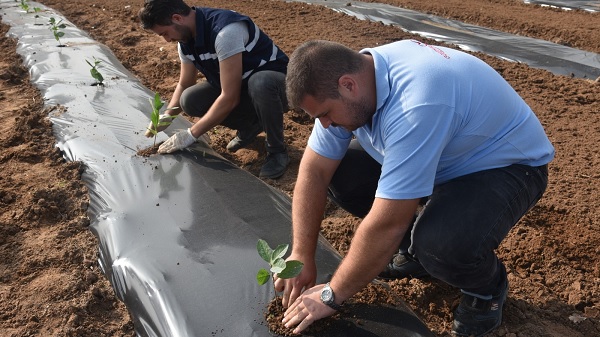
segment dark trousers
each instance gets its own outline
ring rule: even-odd
[[[286,148],[283,135],[283,115],[288,109],[287,98],[285,92],[285,73],[273,71],[259,71],[250,76],[247,86],[243,86],[239,105],[235,107],[221,124],[229,128],[237,130],[240,137],[245,138],[257,124],[265,131],[267,152],[274,153],[283,152]],[[184,112],[191,116],[200,117],[206,113],[221,93],[221,89],[213,86],[207,82],[203,81],[184,90],[180,99],[180,104]]]
[[[495,253],[495,250],[511,229],[528,210],[536,204],[546,189],[548,178],[547,165],[536,167],[521,165],[513,165],[506,167],[482,171],[459,177],[434,187],[433,193],[421,209],[403,243],[410,254],[417,258],[430,275],[462,290],[470,293],[482,295],[496,295],[506,279],[505,267]],[[363,217],[370,211],[381,170],[381,166],[361,148],[358,142],[354,140],[330,183],[329,196],[332,201],[356,216]]]

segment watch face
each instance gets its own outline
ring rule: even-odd
[[[331,300],[332,295],[332,291],[330,289],[326,288],[325,290],[324,288],[321,294],[321,297],[322,301],[327,302]]]

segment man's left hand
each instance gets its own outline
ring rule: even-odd
[[[322,318],[332,315],[336,311],[323,303],[320,298],[321,291],[325,284],[321,284],[307,290],[294,301],[286,311],[284,314],[283,323],[288,328],[297,327],[292,331],[297,334],[306,329],[312,323]]]
[[[159,147],[158,153],[162,154],[171,153],[175,151],[183,149],[189,146],[194,143],[197,139],[191,134],[191,130],[189,128],[186,130],[182,130],[178,132],[172,136]]]

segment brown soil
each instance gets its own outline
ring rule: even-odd
[[[116,299],[110,285],[97,266],[97,242],[86,226],[87,191],[79,179],[81,170],[77,163],[66,163],[56,149],[41,97],[29,84],[28,73],[17,54],[15,41],[4,37],[8,27],[1,25],[0,43],[4,54],[0,62],[0,149],[0,319],[0,336],[134,336],[133,327],[125,306]],[[550,164],[550,183],[545,197],[511,232],[498,251],[508,268],[511,287],[502,326],[490,336],[600,336],[600,330],[600,202],[597,198],[600,186],[600,156],[598,146],[600,139],[600,85],[597,81],[559,76],[544,71],[478,54],[507,79],[537,113],[556,149],[556,159]],[[175,46],[141,30],[136,19],[136,12],[142,1],[105,0],[94,3],[87,0],[42,0],[44,4],[62,12],[69,20],[112,49],[121,62],[151,90],[169,98],[177,80],[179,68]],[[412,1],[387,0],[381,1],[511,33],[544,39],[600,54],[600,14],[576,11],[566,11],[524,4],[517,0],[480,0]],[[391,26],[358,20],[318,6],[280,1],[254,1],[248,0],[208,1],[196,0],[195,5],[231,8],[250,16],[289,54],[301,43],[310,39],[327,39],[337,41],[356,49],[406,38],[414,38],[435,44]],[[403,279],[388,284],[438,336],[449,336],[452,312],[459,300],[459,291],[434,280]],[[292,196],[299,163],[312,122],[306,115],[290,111],[286,114],[285,131],[291,157],[291,166],[281,179],[264,181]],[[211,134],[211,145],[226,158],[257,176],[264,156],[263,135],[249,148],[230,154],[225,151],[226,144],[234,135],[233,131],[217,127]],[[342,254],[346,253],[355,228],[361,221],[330,205],[323,221],[323,233]]]
[[[147,148],[138,150],[137,155],[144,157],[148,157],[152,155],[157,154],[158,148],[160,147],[161,143],[159,143]]]

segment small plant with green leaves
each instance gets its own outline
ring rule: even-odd
[[[97,59],[93,56],[94,60],[93,64],[89,61],[86,59],[87,64],[91,67],[90,72],[91,76],[97,81],[94,85],[104,86],[103,81],[104,79],[102,75],[97,69],[98,65],[103,61]]]
[[[27,0],[21,0],[19,6],[27,13],[31,12],[30,11],[30,9],[34,12],[32,13],[36,13],[42,10],[39,7],[35,7],[31,8],[28,3]]]
[[[29,11],[29,5],[26,0],[21,0],[20,3],[19,7],[21,7],[21,9],[25,10],[26,13],[30,12]]]
[[[163,106],[164,106],[164,102],[162,101],[158,92],[156,92],[153,99],[149,98],[150,103],[152,107],[151,119],[151,123],[152,127],[147,128],[154,136],[154,147],[156,144],[156,137],[161,127],[165,127],[171,124],[173,119],[178,116],[170,116],[166,114],[161,116],[160,111]],[[178,109],[178,107],[171,107],[166,110],[171,110]]]
[[[50,30],[52,31],[55,38],[58,42],[59,43],[59,47],[64,46],[60,41],[60,38],[64,36],[64,32],[60,30],[66,28],[66,24],[62,23],[62,19],[61,19],[57,21],[54,17],[50,17],[49,21],[50,25]]]
[[[29,6],[26,0],[21,0],[19,6],[20,8],[24,10],[28,13],[29,9]]]
[[[303,263],[296,260],[285,261],[283,258],[289,248],[289,244],[280,244],[273,250],[265,240],[259,239],[257,245],[257,250],[260,257],[270,265],[270,269],[268,270],[261,268],[256,275],[256,279],[259,285],[263,285],[268,282],[269,279],[273,279],[276,273],[278,278],[286,279],[295,277],[300,273],[303,267]]]

